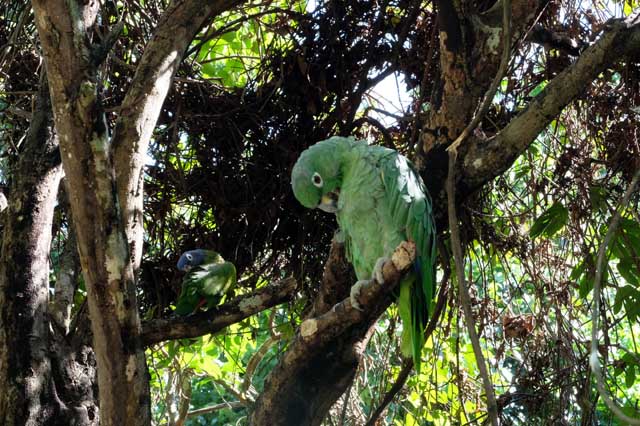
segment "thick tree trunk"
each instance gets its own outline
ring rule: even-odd
[[[49,290],[49,255],[53,214],[62,172],[57,138],[54,133],[47,85],[45,83],[40,90],[23,151],[17,164],[13,169],[9,207],[4,213],[4,229],[0,262],[0,390],[0,425],[97,425],[97,407],[92,390],[95,383],[92,350],[84,345],[86,335],[79,334],[70,341],[59,333],[48,312]]]

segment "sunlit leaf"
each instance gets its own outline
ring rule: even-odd
[[[551,237],[566,225],[568,218],[568,211],[560,202],[556,202],[536,219],[529,232],[530,237],[533,238],[543,235],[547,237]]]

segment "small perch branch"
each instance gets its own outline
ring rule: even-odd
[[[299,331],[300,340],[309,348],[313,346],[319,346],[334,339],[352,325],[360,322],[365,318],[371,316],[377,317],[380,313],[379,304],[398,284],[405,272],[409,270],[415,259],[416,253],[415,243],[403,242],[395,250],[390,261],[384,264],[383,269],[384,285],[380,285],[373,279],[361,287],[361,291],[358,298],[362,311],[354,308],[349,297],[345,299],[328,312],[317,317],[308,319],[302,322]],[[289,351],[288,354],[295,353],[295,351]],[[385,309],[387,305],[383,304]]]
[[[184,317],[175,317],[144,322],[142,326],[142,342],[146,346],[162,341],[196,337],[217,332],[228,326],[264,310],[287,301],[291,299],[297,286],[296,280],[290,277],[269,286],[261,288],[250,294],[243,295],[213,309]]]
[[[231,402],[225,402],[206,407],[198,409],[188,412],[186,418],[191,417],[199,415],[206,414],[226,408],[231,409],[239,408],[244,407],[243,403],[239,401],[233,401]]]

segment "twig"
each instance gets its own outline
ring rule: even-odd
[[[469,293],[464,276],[464,270],[463,257],[460,239],[455,203],[454,168],[457,155],[455,151],[449,151],[449,174],[447,178],[446,185],[448,204],[448,213],[451,236],[451,244],[453,253],[458,284],[460,301],[464,312],[467,328],[485,391],[487,399],[487,410],[493,426],[498,426],[498,418],[497,405],[492,383],[487,368],[485,359],[481,349],[478,335],[475,329]]]
[[[592,321],[591,344],[590,363],[591,369],[596,379],[596,383],[598,392],[605,402],[608,408],[623,422],[632,425],[640,425],[640,419],[630,417],[623,413],[622,411],[610,396],[604,385],[604,379],[600,363],[598,357],[598,342],[597,338],[598,326],[598,319],[600,311],[601,282],[603,273],[606,250],[614,235],[621,217],[621,208],[619,207],[616,211],[609,225],[607,233],[603,242],[599,247],[596,265],[596,272],[594,282],[594,303],[592,313]],[[640,167],[635,173],[632,180],[624,194],[619,206],[625,206],[627,205],[640,179]]]
[[[352,388],[355,381],[355,377],[354,380],[352,380],[344,394],[344,400],[343,407],[342,407],[340,419],[339,426],[344,426],[345,424],[346,414],[349,400]]]
[[[403,361],[402,367],[395,382],[386,394],[383,400],[370,417],[365,426],[374,426],[379,418],[387,407],[395,397],[398,392],[402,389],[412,370],[414,365],[412,358],[408,358]]]
[[[412,357],[404,360],[401,370],[393,385],[385,395],[382,401],[376,409],[371,415],[365,426],[374,426],[386,408],[393,400],[398,392],[402,389],[412,370],[414,365]],[[439,318],[446,303],[448,290],[446,283],[449,277],[448,271],[445,271],[445,275],[441,281],[441,290],[440,290],[433,315],[425,331],[425,342],[430,336],[439,322]]]
[[[241,390],[246,393],[249,390],[253,376],[257,367],[264,358],[268,351],[272,347],[280,341],[282,337],[282,334],[277,334],[270,337],[265,341],[251,358],[248,363],[246,368],[243,382],[241,386]]]
[[[225,402],[206,407],[191,411],[187,412],[187,418],[190,417],[209,413],[226,408],[233,409],[237,408],[244,407],[244,403],[237,401],[230,402]]]

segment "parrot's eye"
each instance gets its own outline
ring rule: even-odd
[[[319,188],[323,186],[323,181],[321,176],[317,173],[317,172],[313,174],[312,181],[313,185]]]
[[[187,260],[191,261],[193,258],[194,257],[190,254],[186,254],[186,256]]]

